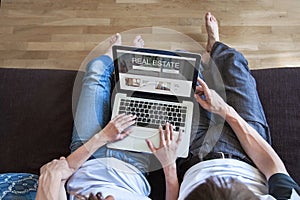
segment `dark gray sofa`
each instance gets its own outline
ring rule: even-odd
[[[77,75],[78,71],[52,70],[28,69],[7,69],[1,68],[0,74],[0,173],[17,172],[33,173],[38,175],[40,166],[49,161],[62,155],[66,156],[70,153],[68,146],[70,142],[73,124],[72,105],[72,93],[74,81]],[[300,121],[300,108],[299,104],[300,98],[300,68],[282,68],[280,69],[273,69],[253,70],[252,72],[257,81],[257,87],[266,115],[270,128],[273,140],[273,146],[283,160],[290,174],[299,185],[300,181]],[[151,198],[156,199],[164,199],[164,187],[162,171],[151,172],[149,179],[152,186]],[[79,79],[83,77],[83,72],[79,72]]]

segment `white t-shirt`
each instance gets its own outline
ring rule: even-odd
[[[147,180],[143,174],[135,167],[129,164],[115,158],[99,158],[97,159],[93,159],[86,162],[74,174],[70,179],[67,184],[67,190],[69,194],[79,194],[87,196],[91,193],[95,194],[101,192],[104,197],[111,195],[113,196],[115,200],[137,200],[135,199],[144,200],[149,200],[148,196],[150,193],[150,186]],[[75,199],[73,195],[69,195],[71,200]]]
[[[263,200],[274,200],[275,198],[268,194],[268,186],[267,181],[264,176],[259,170],[244,162],[233,159],[216,159],[200,162],[193,166],[185,173],[183,181],[180,188],[179,200],[183,200],[193,189],[202,183],[211,176],[217,176],[225,179],[234,178],[245,184],[247,187]],[[298,196],[293,190],[293,194]]]

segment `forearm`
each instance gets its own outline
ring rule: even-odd
[[[178,199],[179,187],[178,179],[177,177],[176,164],[172,164],[172,165],[167,166],[162,170],[164,170],[166,186],[166,200],[174,200]]]
[[[59,200],[67,200],[66,192],[65,185],[66,181],[62,181],[60,185],[59,196]]]
[[[101,135],[101,132],[100,132],[96,134],[92,137],[92,138],[80,147],[66,158],[68,162],[69,167],[74,169],[75,170],[76,170],[96,151],[101,147],[106,144],[107,144],[107,140]]]
[[[228,122],[238,138],[243,148],[247,154],[253,161],[260,171],[265,175],[267,179],[275,173],[287,173],[284,165],[281,159],[270,145],[263,139],[259,133],[244,120],[232,107],[228,106],[226,109],[226,113],[225,118],[227,122]]]

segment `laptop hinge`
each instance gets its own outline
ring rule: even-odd
[[[137,92],[132,93],[134,94],[128,95],[130,96],[138,98],[143,98],[147,99],[164,101],[180,103],[184,100],[180,99],[179,99],[175,96],[168,95],[152,94]]]

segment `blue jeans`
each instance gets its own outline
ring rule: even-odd
[[[71,146],[70,144],[71,152],[73,152],[92,137],[92,136],[100,131],[110,121],[111,115],[111,108],[110,104],[112,71],[114,71],[113,61],[109,56],[103,55],[91,61],[87,66],[85,75],[83,81],[82,88],[75,115],[73,132]],[[148,154],[139,153],[120,150],[110,149],[105,146],[103,146],[92,155],[91,159],[95,158],[112,157],[119,159],[133,165],[139,169],[144,173],[147,172],[149,163],[150,163]]]
[[[271,144],[271,138],[268,125],[256,88],[256,82],[250,72],[247,61],[242,54],[220,42],[216,42],[213,47],[211,53],[211,61],[206,65],[203,64],[200,68],[199,76],[205,80],[209,88],[216,90],[225,101],[237,111],[239,115],[251,125],[267,142]],[[238,139],[229,124],[225,122],[222,118],[205,110],[198,104],[200,112],[195,114],[194,123],[192,133],[194,133],[190,146],[190,156],[186,159],[180,159],[178,162],[180,177],[184,174],[186,170],[196,163],[192,162],[192,158],[201,154],[205,155],[210,152],[222,152],[237,157],[251,165],[255,166],[243,149]],[[211,141],[206,141],[205,139],[207,134],[211,134]],[[216,68],[219,72],[219,76],[212,69]]]

